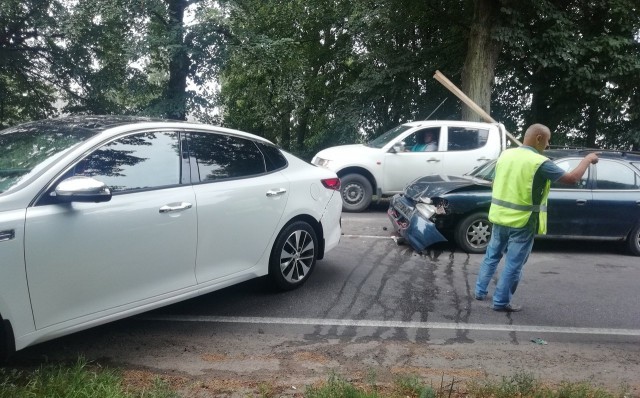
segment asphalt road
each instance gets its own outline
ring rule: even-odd
[[[467,255],[451,244],[442,244],[423,253],[416,253],[408,246],[395,244],[383,204],[361,214],[343,213],[343,235],[340,245],[319,262],[311,278],[302,288],[289,292],[275,292],[267,279],[258,279],[131,318],[28,348],[15,356],[17,363],[52,359],[67,360],[78,354],[92,360],[101,358],[117,364],[199,376],[257,378],[261,375],[292,373],[302,365],[289,361],[295,349],[304,349],[310,355],[323,354],[326,360],[309,372],[322,378],[332,366],[347,369],[351,360],[359,372],[368,365],[388,370],[400,366],[425,369],[435,357],[445,362],[437,368],[484,369],[482,375],[496,375],[513,368],[514,357],[524,369],[533,368],[552,377],[601,380],[605,383],[631,383],[639,392],[640,384],[640,259],[626,254],[620,245],[610,243],[537,241],[514,299],[525,310],[515,314],[498,313],[490,310],[490,301],[473,300],[473,287],[482,255]],[[283,357],[274,363],[247,359],[249,352]],[[360,356],[355,348],[365,344],[378,346],[381,354]],[[416,353],[399,355],[390,345],[411,351],[431,347],[426,360]],[[530,341],[540,337],[554,347],[543,353]],[[222,358],[236,358],[221,365]],[[297,376],[301,384],[307,379]]]

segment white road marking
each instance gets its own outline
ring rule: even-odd
[[[388,328],[428,329],[487,331],[514,332],[549,333],[628,336],[640,336],[640,330],[630,329],[595,328],[579,327],[561,327],[526,325],[473,324],[457,323],[427,322],[381,321],[363,320],[320,319],[296,318],[245,317],[207,316],[164,315],[157,316],[143,316],[137,319],[157,321],[214,323],[238,323],[284,325],[326,326],[363,327]]]
[[[362,238],[381,239],[391,239],[394,237],[390,236],[386,236],[368,235],[342,235],[342,237],[355,238]]]

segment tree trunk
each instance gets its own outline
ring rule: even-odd
[[[586,129],[585,146],[589,148],[596,148],[596,140],[598,123],[599,113],[597,106],[594,105],[592,100],[592,103],[588,106],[588,111]]]
[[[307,132],[308,126],[308,119],[309,113],[308,109],[304,108],[299,112],[298,123],[296,127],[296,148],[295,148],[298,153],[302,152],[305,148],[304,147],[304,143]]]
[[[165,107],[166,105],[165,113],[168,118],[182,120],[186,120],[186,95],[187,79],[189,67],[189,60],[184,41],[184,12],[188,4],[187,0],[165,0],[168,7],[169,19],[167,28],[171,43],[169,66],[169,80],[164,91]]]
[[[292,151],[291,138],[291,112],[285,112],[281,115],[280,122],[280,131],[281,147],[288,151]]]
[[[492,39],[492,33],[499,22],[500,3],[496,0],[474,0],[474,13],[468,43],[468,49],[461,76],[461,90],[481,108],[490,114],[490,107],[491,93],[496,66],[501,47],[500,43]],[[463,104],[461,116],[462,120],[480,121],[481,117],[468,107]]]

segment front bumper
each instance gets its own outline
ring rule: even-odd
[[[448,241],[438,230],[432,221],[422,216],[415,208],[412,202],[406,199],[403,195],[397,194],[391,200],[389,208],[387,212],[389,218],[397,233],[402,237],[417,251],[421,251],[434,244],[439,242]]]

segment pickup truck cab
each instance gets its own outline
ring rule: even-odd
[[[332,170],[340,177],[344,212],[359,212],[365,210],[371,202],[374,194],[379,198],[390,196],[403,191],[404,187],[416,178],[428,175],[462,175],[485,163],[498,157],[507,144],[506,131],[503,124],[439,120],[441,121],[418,121],[402,124],[390,130],[368,143],[331,147],[318,152],[312,160],[312,164]],[[437,144],[426,152],[423,137],[428,133]]]

